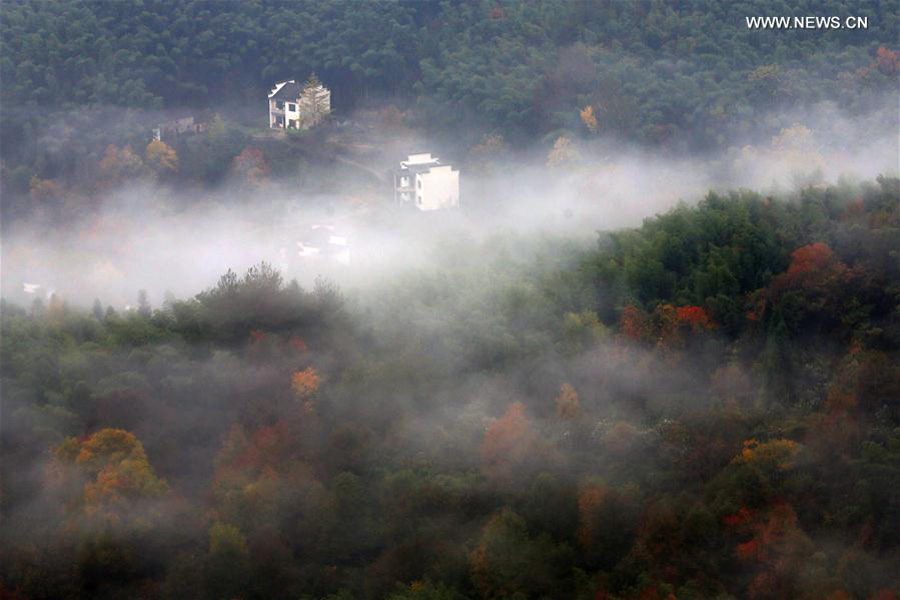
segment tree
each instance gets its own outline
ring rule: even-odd
[[[633,341],[644,341],[649,333],[649,328],[648,317],[644,311],[631,303],[623,309],[620,319],[620,330],[625,337]]]
[[[581,162],[581,155],[570,138],[563,136],[559,136],[556,140],[548,155],[547,162],[547,166],[552,167],[565,167],[574,165]]]
[[[301,371],[294,372],[291,379],[291,386],[295,396],[302,404],[305,413],[312,413],[315,409],[315,395],[320,385],[321,379],[314,367],[309,367]]]
[[[598,121],[595,115],[594,116],[593,106],[589,105],[583,108],[580,112],[580,117],[582,122],[587,128],[589,132],[593,134],[597,132],[598,128]]]
[[[206,570],[208,586],[214,598],[238,598],[242,596],[246,588],[249,574],[249,553],[246,539],[239,529],[231,524],[216,522],[211,527],[209,531],[209,549]]]
[[[102,304],[98,298],[95,298],[92,307],[92,314],[98,321],[102,321],[104,317],[103,307]]]
[[[313,367],[309,367],[301,371],[297,371],[293,373],[291,381],[292,388],[297,398],[301,400],[306,400],[315,394],[318,389],[321,379],[316,371]]]
[[[143,317],[148,318],[152,315],[152,310],[149,302],[148,297],[147,291],[142,289],[138,293],[138,313]]]
[[[483,528],[476,547],[470,556],[471,572],[474,583],[483,598],[490,599],[540,597],[559,592],[559,571],[571,558],[565,550],[556,547],[546,538],[532,539],[528,534],[524,519],[507,507],[492,516]]]
[[[533,453],[536,440],[536,436],[532,430],[530,420],[525,413],[525,408],[522,403],[516,402],[511,405],[503,416],[494,422],[485,434],[481,449],[482,469],[488,476],[501,479],[510,478],[516,470],[526,462]]]
[[[99,163],[99,169],[101,177],[111,184],[117,184],[129,179],[137,178],[144,174],[144,166],[140,156],[134,153],[130,145],[120,148],[113,144],[107,146],[105,154]]]
[[[124,430],[106,428],[82,440],[69,438],[54,450],[54,460],[61,474],[63,485],[71,487],[73,482],[84,481],[80,499],[71,506],[80,507],[72,516],[85,523],[99,522],[145,528],[155,516],[155,510],[152,506],[144,507],[137,504],[141,500],[161,499],[169,490],[166,482],[158,478],[149,462],[142,445],[133,434]]]
[[[574,420],[580,418],[582,413],[580,404],[578,400],[578,395],[574,388],[569,383],[563,383],[560,389],[560,394],[555,399],[557,417],[566,420]]]
[[[270,170],[263,156],[262,152],[258,148],[246,147],[232,160],[232,170],[239,179],[248,185],[258,187],[266,184]]]
[[[160,140],[153,140],[146,146],[145,155],[146,164],[159,176],[169,175],[178,171],[178,158],[175,150]]]
[[[615,565],[627,552],[634,539],[639,513],[634,491],[626,488],[624,492],[599,483],[589,483],[583,486],[578,495],[578,527],[576,538],[584,553],[591,567],[609,568]]]

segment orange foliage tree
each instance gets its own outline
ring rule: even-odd
[[[504,416],[494,422],[485,434],[481,450],[482,464],[482,470],[488,476],[498,478],[508,478],[526,461],[533,450],[536,438],[531,426],[530,420],[525,413],[525,406],[517,401],[510,406]]]
[[[580,116],[582,123],[586,126],[590,133],[596,133],[598,128],[598,121],[594,113],[592,105],[588,105],[580,111]]]
[[[107,428],[100,431],[83,440],[69,438],[54,451],[54,461],[64,474],[63,479],[85,482],[80,495],[70,506],[74,508],[73,517],[115,524],[147,524],[146,519],[153,516],[134,510],[136,501],[162,498],[169,489],[163,480],[158,479],[139,440],[131,433],[124,430]]]
[[[309,367],[301,371],[294,372],[291,378],[291,386],[296,398],[301,401],[305,412],[311,412],[315,409],[314,398],[321,382],[321,379],[314,367]]]

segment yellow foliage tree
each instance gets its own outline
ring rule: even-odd
[[[559,418],[567,420],[573,420],[579,418],[582,413],[576,390],[569,383],[563,383],[560,389],[560,394],[555,399],[556,409],[556,413]]]
[[[142,175],[144,166],[140,156],[134,153],[130,145],[127,145],[121,149],[111,143],[107,148],[104,155],[99,164],[99,169],[101,176],[111,182],[117,182],[126,179],[136,177]]]
[[[560,136],[555,142],[553,147],[548,154],[547,166],[552,167],[560,167],[575,164],[581,161],[581,156],[571,139],[565,136]]]
[[[793,468],[795,459],[800,450],[800,446],[797,442],[786,439],[779,439],[761,443],[755,439],[745,440],[743,449],[740,455],[736,457],[735,462],[742,463],[763,472],[785,471]]]
[[[175,150],[160,140],[153,140],[147,146],[145,152],[146,162],[158,175],[175,173],[178,169],[178,158]]]
[[[81,511],[72,516],[107,523],[121,524],[127,521],[133,525],[144,525],[158,516],[134,509],[134,501],[161,498],[169,490],[166,482],[158,478],[149,462],[141,442],[131,433],[124,430],[107,428],[96,433],[84,440],[69,438],[54,451],[55,462],[67,473],[70,480],[61,483],[84,482],[80,500],[72,505],[81,507]]]

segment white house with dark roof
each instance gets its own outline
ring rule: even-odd
[[[270,128],[284,129],[306,129],[319,124],[331,111],[331,92],[320,83],[313,73],[305,84],[301,84],[294,80],[283,81],[275,84],[268,94],[269,110],[269,122]]]
[[[427,211],[459,207],[459,172],[450,165],[443,164],[429,153],[411,155],[405,160],[400,162],[400,168],[394,172],[395,201],[401,205],[414,206],[420,210]]]

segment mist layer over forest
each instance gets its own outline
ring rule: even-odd
[[[0,7],[3,51],[0,95],[2,254],[0,321],[0,598],[516,600],[891,599],[900,594],[900,213],[897,14],[886,4],[657,3],[547,2],[88,3],[37,1]],[[427,213],[394,204],[391,170],[409,154],[425,151],[461,169],[461,207]],[[314,72],[333,90],[335,111],[325,124],[297,132],[266,129],[265,93],[273,81]],[[783,13],[869,16],[866,31],[750,31],[744,16]],[[203,120],[203,131],[153,141],[152,127],[187,114]]]

